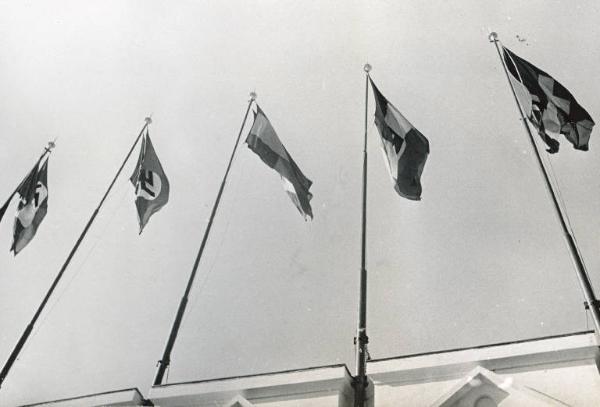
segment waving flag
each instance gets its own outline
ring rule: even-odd
[[[587,151],[591,132],[595,123],[585,109],[579,104],[568,90],[548,74],[521,58],[503,46],[504,61],[512,77],[511,79],[522,106],[531,123],[536,127],[541,138],[548,146],[547,152],[556,153],[559,149],[559,142],[547,133],[563,134],[576,149]]]
[[[258,155],[264,163],[278,172],[282,179],[286,191],[294,204],[303,216],[313,218],[310,202],[312,195],[309,191],[312,181],[305,177],[282,144],[275,131],[268,119],[257,104],[257,111],[254,115],[254,122],[246,141],[248,147]]]
[[[147,131],[143,139],[137,164],[130,180],[135,188],[136,199],[135,202],[137,209],[140,228],[139,234],[141,234],[150,217],[167,203],[169,196],[169,182],[160,163],[152,144]]]
[[[394,188],[399,195],[408,199],[417,200],[421,199],[422,188],[420,180],[429,151],[429,142],[381,93],[371,79],[370,81],[375,97],[376,104],[375,121],[381,137],[382,145],[390,173],[394,183]]]
[[[48,185],[47,181],[48,159],[40,168],[36,165],[21,184],[16,192],[20,198],[19,202],[13,230],[13,242],[10,250],[16,255],[33,239],[40,224],[44,218],[47,212],[48,196]]]

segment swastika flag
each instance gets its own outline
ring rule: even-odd
[[[20,198],[14,224],[13,235],[13,241],[11,251],[16,255],[33,239],[40,224],[46,215],[48,206],[48,184],[47,180],[48,162],[47,159],[40,168],[36,165],[21,184],[17,191]]]
[[[137,209],[140,228],[140,234],[151,216],[160,209],[167,203],[169,196],[169,183],[154,149],[147,131],[142,140],[142,145],[137,164],[130,180],[134,187],[136,198],[135,202]]]

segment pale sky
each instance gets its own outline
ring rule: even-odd
[[[488,27],[498,32],[505,45],[561,82],[598,123],[600,119],[598,27],[600,5],[595,1],[317,1],[116,1],[86,2],[74,1],[0,1],[0,200],[4,200],[27,173],[49,139],[59,138],[49,164],[49,211],[34,240],[15,259],[10,252],[14,204],[0,224],[0,364],[5,362],[142,126],[144,117],[152,113],[151,138],[171,185],[170,202],[153,217],[139,236],[133,188],[128,181],[138,152],[137,148],[42,316],[29,341],[0,390],[0,406],[10,406],[132,387],[148,393],[249,98],[252,89],[286,148],[313,185],[313,222],[305,222],[284,192],[278,175],[241,144],[172,356],[167,382],[172,383],[341,363],[353,370],[360,252],[362,142],[364,123],[364,62],[372,64],[372,78],[386,97],[430,140],[431,152],[422,177],[423,201],[401,199],[393,189],[381,153],[369,94],[368,253],[368,327],[370,356],[379,358],[545,336],[591,329],[571,259],[493,45],[487,41]],[[550,158],[573,228],[593,281],[600,291],[600,142],[595,128],[588,152],[575,151],[562,136],[560,153]]]

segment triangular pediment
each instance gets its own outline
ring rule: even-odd
[[[239,395],[237,395],[224,406],[229,407],[254,407],[252,403],[251,403],[243,397]]]
[[[431,407],[488,407],[522,405],[526,405],[530,407],[555,406],[565,406],[566,404],[535,390],[516,384],[510,376],[503,376],[490,371],[482,367],[478,366],[469,373],[466,377],[462,379],[449,391],[436,402],[431,405]]]

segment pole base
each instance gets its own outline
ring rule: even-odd
[[[353,381],[352,386],[354,390],[354,400],[352,406],[355,407],[375,407],[374,398],[374,384],[372,380],[367,377],[366,382],[363,388],[361,390],[361,384],[357,380]]]

